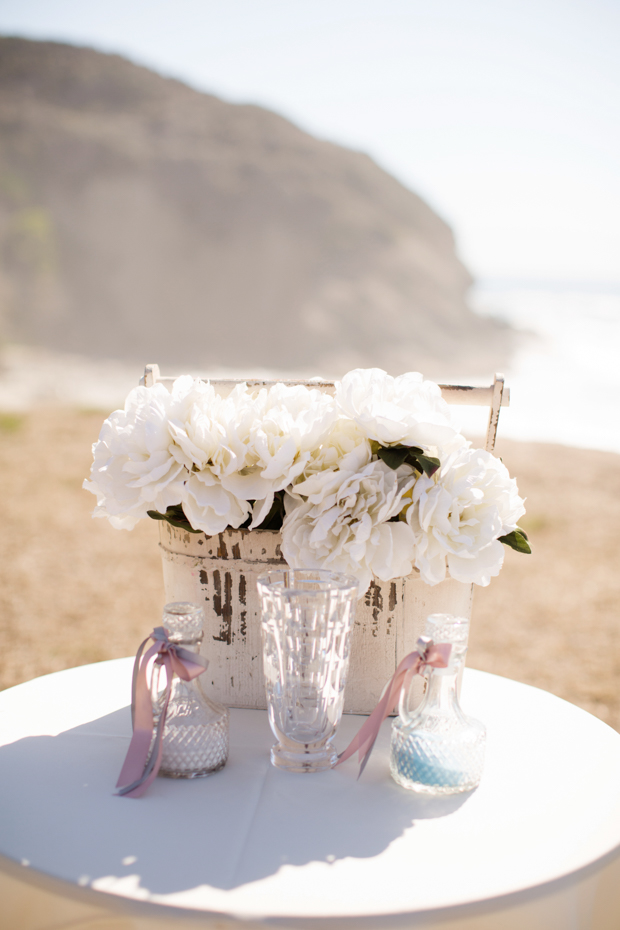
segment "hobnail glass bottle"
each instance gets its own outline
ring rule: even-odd
[[[193,778],[205,776],[217,771],[225,765],[228,755],[229,710],[205,695],[201,679],[209,673],[205,673],[187,683],[174,674],[162,739],[162,758],[159,775],[176,778]],[[191,651],[197,651],[203,637],[204,610],[200,605],[187,602],[177,602],[166,605],[163,612],[162,624],[168,632],[170,641]],[[154,666],[151,687],[155,729],[162,709],[165,691],[166,675],[162,668]]]
[[[479,784],[483,768],[486,737],[486,729],[482,723],[464,714],[459,703],[457,691],[457,680],[466,656],[469,623],[467,619],[446,614],[433,614],[426,619],[425,636],[437,643],[450,643],[452,647],[448,668],[430,668],[425,693],[420,705],[411,713],[409,709],[409,695],[402,692],[398,715],[392,727],[390,766],[392,776],[399,785],[422,794],[434,796],[450,795],[471,790]]]

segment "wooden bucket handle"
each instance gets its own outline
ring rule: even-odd
[[[485,449],[490,452],[494,451],[499,419],[500,407],[507,407],[510,403],[510,389],[505,387],[503,374],[495,373],[493,384],[487,387],[481,387],[447,384],[439,384],[444,399],[450,404],[472,406],[488,406],[490,410],[486,436]],[[226,394],[233,390],[237,384],[245,383],[250,387],[268,387],[279,382],[263,379],[219,379],[210,381],[215,389]],[[170,388],[176,378],[170,376],[162,377],[158,365],[153,363],[145,366],[144,374],[139,383],[149,388],[156,383],[161,383]],[[334,390],[334,381],[315,380],[284,380],[280,382],[290,386],[302,385],[330,393]]]

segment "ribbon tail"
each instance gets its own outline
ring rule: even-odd
[[[403,672],[399,669],[394,674],[388,683],[378,704],[349,745],[339,756],[336,766],[347,760],[357,751],[359,752],[360,764],[359,778],[365,767],[372,751],[382,723],[393,709],[402,685]]]
[[[157,776],[161,763],[163,748],[163,732],[171,687],[167,687],[164,706],[158,722],[153,749],[147,761],[141,776],[130,783],[120,787],[116,794],[118,796],[137,798],[142,796]]]
[[[359,780],[369,760],[376,741],[376,736],[375,736],[364,755],[360,762],[360,765],[356,781]]]
[[[149,636],[142,642],[138,648],[134,662],[132,674],[131,695],[131,705],[132,727],[134,727],[135,710],[136,702],[137,684],[141,661],[141,657],[144,649],[147,643],[151,637]]]
[[[358,775],[359,779],[369,759],[382,723],[395,708],[405,680],[418,672],[421,664],[421,659],[418,653],[411,653],[401,661],[394,674],[387,684],[378,704],[349,745],[339,756],[336,766],[344,762],[354,754],[356,750],[359,752],[360,768]]]
[[[152,750],[149,757],[149,751],[153,737],[153,715],[151,698],[146,679],[146,675],[150,652],[158,650],[155,646],[143,657],[136,683],[135,727],[128,751],[116,786],[119,790],[117,795],[137,797],[141,796],[156,776],[161,763],[163,730],[172,686],[172,674],[169,654],[162,654],[162,664],[166,667],[167,681],[164,702],[159,719]]]
[[[378,722],[371,733],[360,744],[358,748],[359,762],[360,763],[357,780],[360,778],[369,760],[377,738],[383,720],[389,715],[388,711]]]
[[[146,764],[143,760],[148,758],[148,752],[152,737],[152,732],[148,736],[148,744],[142,740],[133,739],[129,749],[127,763],[129,760],[131,771],[134,767],[131,764],[134,758],[141,760],[142,774],[128,784],[124,784],[129,774],[124,766],[116,786],[118,790],[114,793],[118,796],[129,796],[138,797],[143,793],[133,791],[143,784],[147,776],[151,773],[152,769],[151,762],[154,761],[155,751],[155,746],[150,758]],[[133,754],[133,759],[129,758],[130,754]]]

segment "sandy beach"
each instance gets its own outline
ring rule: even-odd
[[[104,413],[51,407],[20,414],[0,413],[0,479],[3,492],[3,515],[0,533],[0,687],[5,688],[34,677],[68,667],[131,654],[159,620],[164,599],[156,524],[146,521],[131,532],[116,531],[104,520],[91,520],[94,497],[80,488],[91,466],[91,443],[97,438]],[[620,638],[617,633],[620,609],[620,573],[618,569],[618,527],[620,523],[620,455],[552,445],[500,440],[497,450],[527,499],[528,514],[523,521],[535,551],[529,557],[507,550],[504,569],[488,588],[476,588],[468,665],[509,677],[550,691],[582,707],[620,731]]]

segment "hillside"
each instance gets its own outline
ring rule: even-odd
[[[314,138],[278,115],[258,107],[229,104],[113,55],[55,43],[0,37],[0,334],[4,340],[99,357],[238,369],[275,368],[336,375],[355,365],[379,365],[396,373],[417,368],[429,375],[463,371],[488,373],[505,362],[511,346],[511,332],[476,316],[465,305],[470,276],[457,258],[451,229],[421,200],[363,154]]]

